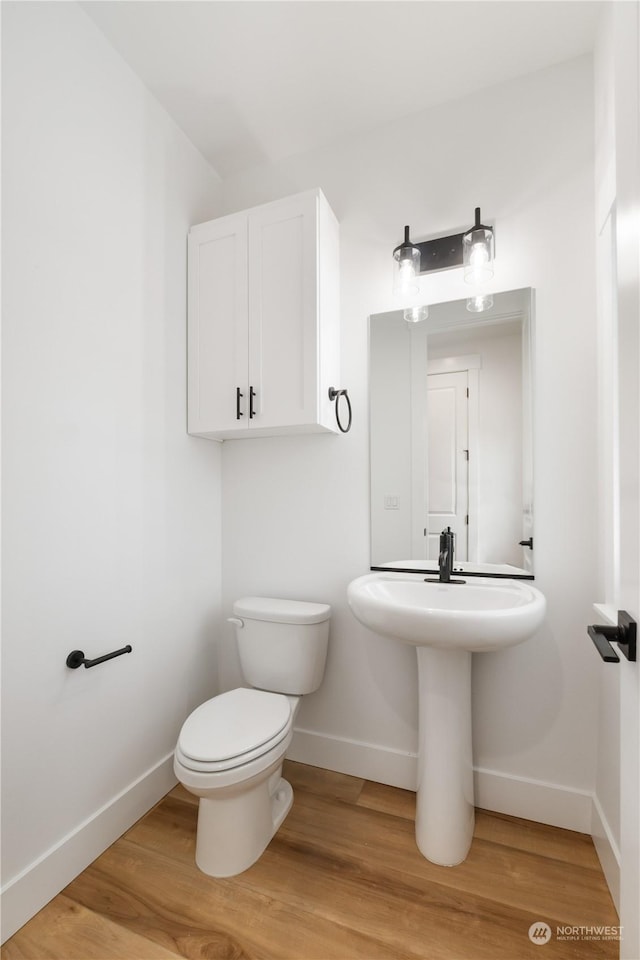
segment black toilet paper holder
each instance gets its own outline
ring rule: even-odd
[[[83,651],[79,650],[72,651],[66,658],[66,666],[72,669],[76,669],[83,665],[87,668],[89,668],[119,656],[123,654],[132,652],[132,645],[127,645],[122,648],[97,658],[93,659],[86,659]]]

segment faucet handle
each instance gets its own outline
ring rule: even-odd
[[[455,534],[449,525],[440,533],[440,549],[441,551],[448,548],[451,555],[453,554],[455,547]]]

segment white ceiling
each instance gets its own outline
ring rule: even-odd
[[[92,0],[81,5],[223,178],[257,164],[316,149],[336,140],[362,133],[409,114],[577,56],[592,49],[600,4],[591,0],[315,0],[129,0]]]

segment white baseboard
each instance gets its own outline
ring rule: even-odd
[[[81,824],[5,885],[1,891],[2,929],[2,943],[44,906],[168,792],[177,783],[173,770],[173,753],[171,753]]]
[[[344,738],[333,737],[307,730],[295,728],[292,742],[286,753],[287,759],[386,784],[415,791],[417,780],[417,755],[412,753],[405,753],[373,744]]]
[[[481,768],[474,768],[475,802],[477,807],[584,833],[590,833],[592,796],[590,792],[569,788],[559,784],[525,778]]]
[[[551,825],[586,833],[591,833],[592,794],[551,783],[528,779],[476,767],[474,771],[475,805],[482,808]],[[417,780],[417,756],[368,743],[322,735],[309,730],[296,729],[292,743],[287,753],[288,759],[415,791]]]
[[[591,832],[596,850],[615,906],[619,916],[620,914],[620,868],[621,860],[620,851],[597,796],[593,796]]]

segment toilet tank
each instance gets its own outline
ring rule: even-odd
[[[278,693],[300,695],[315,691],[322,684],[328,644],[330,605],[318,603],[257,597],[248,597],[236,601],[233,606],[239,655],[244,678],[252,687]]]

